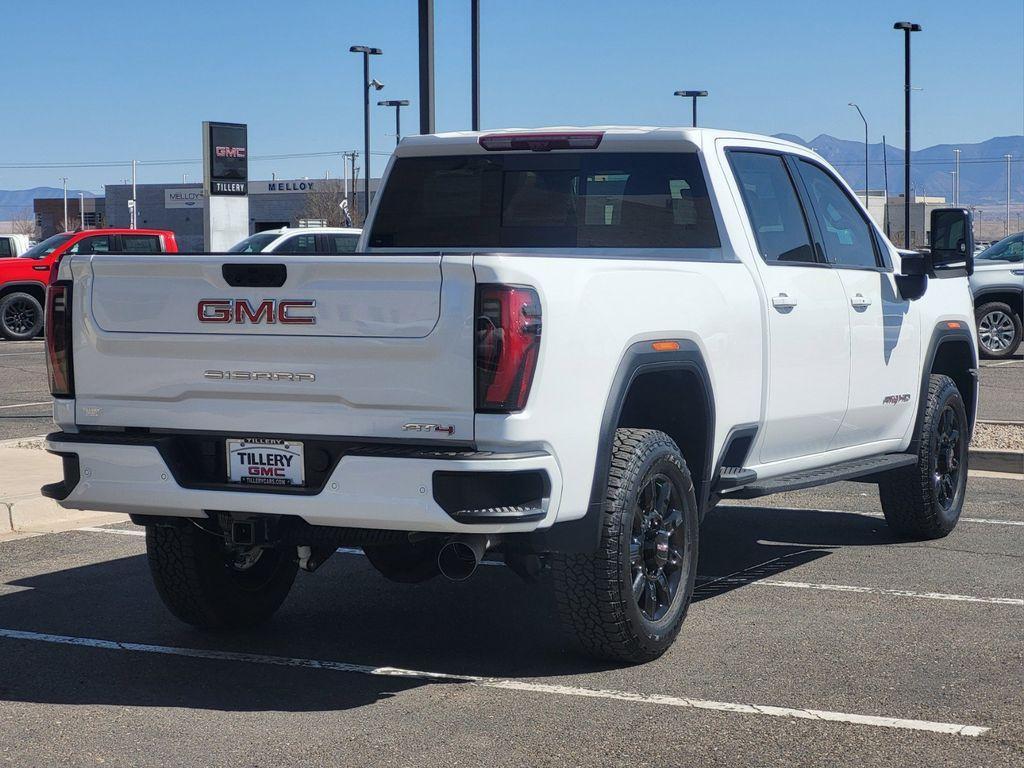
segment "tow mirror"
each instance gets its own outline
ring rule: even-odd
[[[974,253],[973,220],[970,210],[962,208],[942,208],[932,210],[930,217],[930,265],[929,274],[934,277],[951,277],[972,275],[974,270]]]
[[[906,300],[915,300],[920,298],[924,295],[927,288],[928,274],[928,257],[920,252],[900,250],[899,253],[901,265],[900,272],[895,277],[900,296]]]

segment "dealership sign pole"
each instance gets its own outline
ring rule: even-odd
[[[223,252],[239,241],[249,236],[249,223],[247,145],[247,124],[203,122],[204,193],[207,201],[204,210],[204,247],[207,252]]]

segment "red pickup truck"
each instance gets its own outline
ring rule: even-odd
[[[34,338],[41,330],[44,322],[43,309],[46,287],[57,270],[60,259],[66,254],[125,253],[137,254],[150,253],[173,253],[178,251],[174,233],[166,230],[133,229],[96,229],[56,234],[40,242],[19,256],[12,258],[0,258],[0,336],[10,340],[24,340]]]

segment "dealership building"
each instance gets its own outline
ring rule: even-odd
[[[140,184],[136,186],[137,226],[141,228],[165,229],[175,232],[179,249],[185,251],[202,251],[204,246],[203,221],[205,202],[202,183],[188,184]],[[281,180],[274,179],[264,181],[252,180],[248,181],[249,209],[249,233],[288,226],[296,227],[311,216],[310,197],[328,191],[340,200],[343,193],[343,181],[335,179],[301,179]],[[105,227],[130,227],[130,211],[128,203],[132,196],[131,184],[105,186]],[[359,180],[358,195],[349,190],[359,212],[363,212],[363,182]],[[379,179],[370,179],[371,197],[375,193]]]

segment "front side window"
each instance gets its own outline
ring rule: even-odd
[[[837,265],[874,268],[879,266],[870,225],[837,181],[818,165],[800,159],[798,165],[820,228],[825,254],[829,262]]]
[[[277,247],[274,252],[286,254],[313,254],[317,252],[316,247],[316,234],[303,234],[290,237]]]
[[[278,233],[257,233],[237,243],[228,250],[229,253],[260,253],[280,236]]]
[[[158,237],[151,235],[122,235],[122,248],[125,253],[144,254],[154,254],[160,252],[160,246]]]
[[[111,237],[106,235],[101,236],[92,236],[84,238],[74,244],[68,249],[67,253],[72,254],[105,254],[111,252]]]
[[[508,154],[399,158],[388,177],[368,241],[371,247],[560,248],[719,248],[719,237],[699,158],[693,153],[532,152]]]
[[[779,155],[742,151],[729,152],[729,159],[741,190],[745,206],[762,256],[767,263],[812,263],[816,261],[808,228],[799,199],[783,158]]]
[[[1018,233],[995,243],[977,255],[976,260],[1018,263],[1024,261],[1024,233]]]

